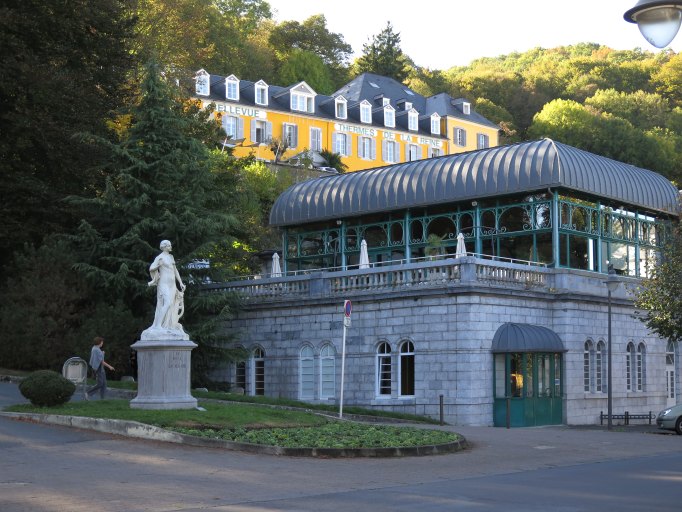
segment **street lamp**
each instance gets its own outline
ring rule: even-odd
[[[682,0],[639,0],[634,7],[625,12],[624,19],[629,22],[637,24],[641,33],[649,43],[658,48],[664,48],[674,39],[679,30],[682,23]]]
[[[608,332],[607,349],[608,351],[607,366],[608,375],[607,380],[607,410],[608,418],[607,429],[612,431],[612,293],[618,289],[620,282],[616,275],[612,264],[608,264],[608,277],[605,284],[606,284],[608,291]]]

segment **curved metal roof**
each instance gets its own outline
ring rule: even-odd
[[[563,352],[567,351],[564,347],[563,343],[558,335],[553,331],[545,327],[530,324],[506,323],[499,327],[494,336],[492,342],[492,353],[499,353],[526,352],[546,352],[550,353]]]
[[[560,187],[583,192],[649,210],[677,215],[678,191],[666,178],[654,172],[603,157],[547,139],[433,158],[309,180],[292,186],[280,195],[273,205],[270,216],[270,224],[277,226],[285,226],[432,205]]]

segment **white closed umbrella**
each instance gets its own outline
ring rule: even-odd
[[[457,237],[457,243],[455,257],[456,258],[466,257],[467,255],[466,247],[464,239],[464,235],[460,232]]]
[[[364,238],[361,243],[359,266],[360,269],[366,269],[370,268],[368,253],[367,244]]]
[[[280,260],[279,256],[277,252],[274,252],[272,258],[271,278],[272,277],[281,277],[282,273],[280,265]]]

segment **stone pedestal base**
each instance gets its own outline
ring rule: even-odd
[[[130,403],[130,408],[143,409],[189,409],[197,407],[197,401],[190,393],[191,352],[197,345],[189,340],[147,340],[136,341],[131,347],[137,351],[138,377],[138,394]]]

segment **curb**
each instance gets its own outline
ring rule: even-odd
[[[0,416],[8,417],[20,421],[50,424],[84,429],[135,438],[203,447],[209,447],[258,454],[297,457],[341,458],[425,456],[459,452],[469,447],[464,437],[450,443],[410,447],[392,448],[291,448],[243,443],[198,437],[174,432],[158,427],[133,421],[44,414],[0,412]]]

